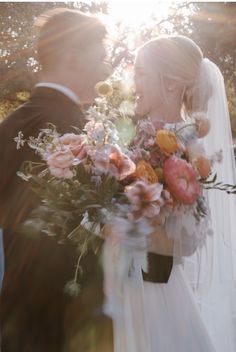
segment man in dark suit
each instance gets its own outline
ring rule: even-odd
[[[0,125],[0,226],[3,230],[5,257],[5,274],[0,303],[0,315],[2,346],[1,352],[53,352],[92,351],[91,342],[87,337],[90,331],[99,336],[94,351],[110,351],[112,344],[110,320],[101,314],[101,309],[103,300],[102,285],[102,277],[97,258],[91,253],[84,259],[84,280],[82,294],[75,300],[71,301],[63,292],[65,284],[73,277],[76,261],[76,250],[71,244],[59,245],[54,237],[30,236],[17,232],[19,226],[39,203],[39,200],[30,188],[30,183],[22,181],[16,174],[24,160],[37,160],[37,157],[29,147],[25,146],[17,151],[14,139],[21,130],[25,138],[38,135],[40,129],[46,127],[49,122],[56,125],[59,133],[74,132],[72,125],[81,129],[86,121],[81,109],[82,104],[91,103],[95,97],[94,86],[96,82],[106,79],[110,72],[106,59],[106,51],[104,45],[106,30],[103,24],[96,18],[77,11],[65,9],[56,9],[41,16],[37,23],[40,28],[38,43],[38,58],[42,68],[39,82],[34,88],[29,100],[6,118]],[[77,341],[74,351],[71,340]]]

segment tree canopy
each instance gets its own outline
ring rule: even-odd
[[[227,83],[228,95],[232,120],[236,121],[236,101],[235,97],[236,83],[236,48],[234,44],[236,35],[236,3],[228,2],[185,2],[181,3],[173,3],[166,18],[159,20],[154,14],[147,23],[143,23],[135,32],[121,21],[116,24],[116,38],[111,47],[111,58],[114,66],[118,66],[123,61],[131,60],[130,52],[144,42],[160,34],[168,34],[175,33],[189,36],[199,44],[203,51],[204,55],[216,63],[222,71]],[[38,15],[44,11],[56,7],[63,7],[76,8],[86,12],[101,13],[109,13],[108,2],[87,2],[69,2],[65,3],[57,2],[0,2],[0,31],[1,35],[0,44],[0,100],[9,99],[20,91],[29,91],[37,78],[39,67],[36,59],[35,42],[37,34],[33,25]]]

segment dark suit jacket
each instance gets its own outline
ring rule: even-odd
[[[83,291],[78,299],[71,301],[63,292],[65,284],[73,278],[77,255],[74,248],[71,244],[59,245],[55,238],[36,236],[27,236],[17,233],[17,228],[27,217],[31,211],[39,204],[39,200],[30,188],[30,184],[19,178],[16,174],[24,160],[38,160],[32,149],[25,145],[22,149],[17,150],[14,140],[19,131],[23,132],[25,138],[38,135],[39,129],[45,128],[48,122],[52,123],[57,126],[58,131],[62,133],[75,131],[72,126],[82,128],[85,122],[85,118],[79,107],[63,94],[53,89],[38,87],[33,92],[29,100],[6,118],[0,125],[0,225],[4,232],[4,245],[6,262],[5,269],[5,275],[0,304],[0,316],[2,340],[2,352],[49,352],[72,351],[65,343],[65,332],[67,337],[77,333],[76,329],[81,330],[98,319],[103,301],[102,284],[102,275],[97,258],[90,252],[82,263],[84,270]],[[77,346],[77,351],[86,352],[91,350],[82,346],[83,339],[80,339],[80,346]],[[66,314],[67,326],[63,327]],[[65,310],[69,307],[69,313]],[[72,328],[68,327],[71,323]]]

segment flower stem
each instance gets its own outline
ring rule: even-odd
[[[78,276],[78,272],[80,267],[80,262],[83,256],[86,251],[87,239],[85,239],[83,244],[81,252],[76,265],[76,269],[75,273],[74,282],[77,283]]]
[[[176,131],[174,132],[177,134],[182,130],[187,127],[193,126],[197,126],[197,124],[195,123],[190,123],[181,127]]]

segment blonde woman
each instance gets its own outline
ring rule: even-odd
[[[236,244],[233,237],[235,206],[235,198],[224,193],[211,190],[207,194],[211,216],[198,225],[192,216],[171,216],[163,227],[158,226],[150,238],[149,258],[149,266],[146,271],[142,269],[142,264],[136,263],[136,270],[142,271],[142,282],[131,276],[118,286],[117,280],[112,280],[112,268],[119,264],[116,260],[117,256],[111,256],[112,251],[107,242],[104,253],[105,283],[109,313],[113,317],[115,352],[220,352],[224,351],[231,352],[236,351],[234,309],[231,297],[234,289]],[[195,42],[185,36],[165,36],[151,40],[141,47],[138,51],[135,63],[136,112],[143,119],[148,119],[155,126],[165,122],[173,129],[183,125],[196,114],[203,114],[211,120],[211,131],[205,139],[204,146],[207,154],[212,155],[218,150],[222,150],[224,156],[223,163],[215,166],[219,180],[235,184],[235,166],[231,146],[232,140],[223,78],[217,66],[205,57]],[[119,311],[115,306],[115,302],[119,302]]]

